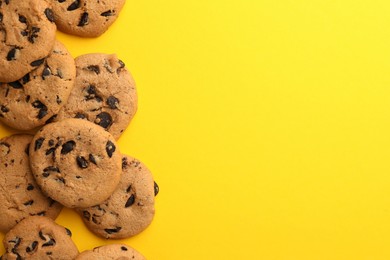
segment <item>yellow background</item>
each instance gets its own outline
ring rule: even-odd
[[[139,110],[134,120],[119,142],[122,152],[135,156],[148,165],[161,189],[156,202],[155,222],[143,233],[126,241],[151,260],[247,259],[390,259],[390,2],[386,0],[192,0],[137,1],[128,0],[118,20],[107,33],[97,39],[83,39],[58,33],[58,38],[67,45],[73,56],[91,52],[117,53],[132,72],[136,80],[139,94]],[[70,227],[80,251],[109,242],[95,237],[84,227],[79,217],[70,210],[64,210],[57,222]],[[11,130],[1,127],[1,137],[10,134]]]

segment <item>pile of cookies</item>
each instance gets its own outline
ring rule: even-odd
[[[134,80],[122,61],[113,54],[87,54],[73,59],[64,45],[55,39],[56,28],[68,33],[88,37],[99,36],[112,24],[124,4],[124,0],[103,1],[67,0],[56,1],[36,0],[0,0],[0,122],[15,129],[30,132],[6,137],[0,140],[0,219],[0,231],[6,233],[3,242],[6,252],[0,259],[118,259],[145,259],[142,255],[127,245],[119,244],[104,246],[80,254],[76,246],[71,239],[71,231],[53,222],[64,206],[75,209],[91,232],[103,238],[116,239],[128,238],[142,232],[152,222],[154,215],[154,197],[159,193],[159,188],[147,167],[140,161],[127,155],[122,154],[116,142],[132,120],[137,110],[137,94]]]

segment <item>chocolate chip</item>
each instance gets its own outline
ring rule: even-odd
[[[10,111],[6,106],[2,105],[1,104],[0,109],[2,112],[6,113]]]
[[[42,145],[45,139],[46,138],[38,138],[35,142],[35,146],[34,150],[36,151],[41,148]]]
[[[3,14],[1,12],[0,14],[0,22],[2,22],[3,18]]]
[[[83,217],[87,220],[89,221],[91,216],[91,214],[87,211],[83,211]]]
[[[89,19],[88,14],[87,12],[84,12],[81,16],[80,20],[78,24],[79,27],[82,27],[88,24]]]
[[[7,83],[7,84],[15,89],[23,89],[23,85],[18,81],[13,81],[15,82],[11,82]]]
[[[48,119],[45,123],[46,124],[52,123],[55,119],[57,116],[58,115],[54,115]]]
[[[112,124],[112,119],[111,115],[105,112],[102,112],[96,116],[96,118],[94,122],[98,125],[106,129]]]
[[[36,67],[41,65],[42,64],[43,64],[45,58],[41,58],[43,59],[36,60],[30,63],[31,66]]]
[[[65,155],[66,154],[72,151],[76,145],[77,144],[73,141],[69,141],[67,142],[62,145],[61,154]]]
[[[116,149],[115,145],[114,144],[114,143],[109,140],[106,144],[106,151],[109,157],[111,158]]]
[[[26,252],[28,253],[32,252],[37,248],[38,242],[39,241],[33,241],[31,245],[26,248]]]
[[[41,239],[46,241],[46,237],[43,235],[42,231],[39,231],[39,236]]]
[[[40,211],[42,212],[38,212],[37,215],[40,216],[45,216],[46,215],[46,211]]]
[[[78,0],[74,1],[73,3],[68,6],[67,11],[71,11],[75,10],[80,7],[80,1]]]
[[[86,117],[87,116],[81,113],[77,113],[74,118],[85,119]]]
[[[56,181],[64,184],[66,183],[65,179],[61,177],[57,177],[59,178],[56,178]]]
[[[46,255],[52,255],[52,252],[48,251],[47,253],[46,251]]]
[[[57,104],[61,104],[62,102],[62,101],[58,95],[56,95],[56,102]]]
[[[154,184],[154,194],[156,197],[159,192],[159,187],[157,183],[155,181]]]
[[[124,251],[128,251],[128,250],[125,246],[121,246],[121,250]]]
[[[25,16],[21,15],[19,15],[19,22],[23,23],[27,23],[27,20]]]
[[[47,105],[44,105],[41,101],[37,100],[33,102],[32,105],[34,108],[39,109],[38,116],[37,114],[38,119],[41,119],[48,114],[48,110],[46,106]]]
[[[18,50],[18,48],[15,48],[11,49],[8,53],[6,59],[7,57],[7,61],[16,60],[16,53]]]
[[[54,148],[51,148],[45,151],[47,152],[45,154],[46,156],[52,154],[54,155],[56,148],[52,147]]]
[[[51,75],[51,71],[49,67],[46,65],[42,72],[42,79],[44,80]]]
[[[53,146],[55,142],[54,140],[50,139],[48,142],[49,146]]]
[[[126,157],[123,157],[122,160],[122,169],[126,169],[128,165],[128,161]]]
[[[110,96],[108,97],[106,102],[108,106],[112,109],[117,109],[118,107],[119,101],[116,97],[112,96]]]
[[[108,17],[109,16],[113,16],[115,12],[113,10],[110,10],[106,11],[102,13],[101,12],[101,16]]]
[[[27,189],[29,191],[34,190],[34,186],[32,184],[28,184]]]
[[[31,32],[29,33],[31,33],[28,38],[29,42],[33,43],[35,42],[35,38],[39,37],[38,36],[38,34],[37,34],[40,30],[40,28],[32,26],[34,27],[31,28]]]
[[[97,65],[91,65],[87,67],[87,69],[96,73],[96,74],[100,74],[100,67]]]
[[[89,161],[96,165],[97,165],[95,158],[92,154],[89,154]]]
[[[55,172],[60,173],[60,172],[59,168],[52,166],[48,166],[50,167],[46,167],[43,171],[43,174],[41,174],[45,177],[48,177],[50,174],[50,172]]]
[[[65,228],[67,235],[71,237],[72,236],[72,232],[67,228]]]
[[[26,206],[30,206],[35,202],[32,200],[30,200],[26,202],[23,204]]]
[[[76,159],[77,163],[80,168],[84,169],[88,167],[88,161],[82,156],[78,156]]]
[[[129,185],[127,189],[126,190],[127,194],[128,193],[131,191],[132,185]]]
[[[46,8],[44,12],[47,18],[50,22],[54,22],[55,20],[53,11],[49,8]]]
[[[125,208],[127,208],[133,205],[135,201],[135,196],[133,193],[127,201],[125,205]]]
[[[67,0],[58,0],[59,3],[62,3],[66,1]]]
[[[121,69],[125,67],[125,63],[121,60],[118,60],[118,62],[120,66]]]
[[[121,227],[117,227],[113,229],[104,229],[105,232],[109,234],[111,234],[119,232],[121,229]]]
[[[25,100],[27,104],[30,100],[31,96],[29,95],[27,95],[25,99]]]
[[[57,243],[56,242],[53,238],[49,238],[51,239],[47,242],[43,244],[42,243],[42,247],[53,246]]]
[[[29,73],[25,75],[22,79],[22,83],[25,84],[29,82],[30,80],[30,74]]]

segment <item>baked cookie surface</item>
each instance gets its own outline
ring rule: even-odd
[[[92,0],[51,0],[55,17],[55,21],[58,27],[58,29],[66,33],[83,37],[96,37],[104,33],[117,18],[126,0],[112,0],[108,1]]]
[[[42,125],[49,121],[58,113],[62,106],[66,103],[74,85],[76,72],[74,60],[63,44],[56,41],[52,50],[47,58],[43,59],[42,64],[19,80],[15,82],[0,84],[0,121],[9,126],[21,130],[29,130]]]
[[[85,251],[78,255],[75,260],[118,260],[116,259],[125,260],[143,260],[147,259],[137,251],[129,246],[122,244],[112,244],[95,248],[92,250]]]
[[[18,80],[38,66],[42,63],[44,58],[50,53],[55,41],[56,26],[54,23],[54,15],[52,9],[50,9],[46,1],[40,0],[30,0],[26,1],[10,0],[4,0],[0,2],[0,82],[12,82]]]
[[[7,232],[14,226],[23,219],[33,215],[46,216],[55,219],[59,214],[63,206],[47,197],[42,193],[35,181],[30,168],[28,154],[28,148],[32,139],[32,135],[15,135],[0,139],[0,216],[0,232]]]
[[[87,227],[94,233],[100,237],[118,239],[130,237],[135,235],[141,232],[149,226],[153,219],[155,211],[154,204],[155,188],[155,184],[151,173],[143,163],[129,156],[124,156],[122,160],[122,174],[120,182],[113,194],[104,203],[87,208],[77,209]]]
[[[75,85],[67,102],[58,114],[56,120],[61,120],[65,118],[76,118],[85,119],[95,123],[110,132],[117,140],[127,127],[137,111],[137,94],[134,80],[122,61],[118,59],[116,55],[100,54],[86,54],[75,58],[76,66],[76,76]]]
[[[54,259],[59,260],[65,260],[74,259],[78,254],[78,250],[71,238],[71,231],[57,224],[49,218],[45,217],[33,216],[23,220],[6,234],[3,240],[3,244],[7,252],[1,258],[5,260],[18,259],[31,259],[50,260]]]
[[[121,167],[121,156],[113,136],[100,127],[88,121],[79,119],[66,119],[61,121],[49,124],[43,127],[34,137],[30,146],[30,163],[33,174],[42,191],[58,202],[70,208],[81,207],[87,207],[99,204],[108,198],[113,192],[119,183],[122,170]]]

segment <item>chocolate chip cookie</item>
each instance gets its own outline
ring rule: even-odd
[[[29,151],[28,147],[32,139],[32,135],[14,135],[0,139],[0,220],[0,232],[7,232],[14,226],[24,218],[34,215],[47,216],[54,219],[58,216],[63,206],[47,197],[42,193],[35,181],[30,169],[28,153]]]
[[[66,33],[76,35],[83,37],[96,37],[104,33],[117,18],[126,0],[95,1],[85,0],[51,0],[55,17],[55,21],[59,29],[60,30]]]
[[[23,130],[29,130],[51,121],[56,115],[62,106],[66,103],[74,85],[76,72],[74,60],[63,44],[56,41],[52,50],[47,58],[43,59],[41,64],[33,71],[17,81],[6,83],[0,85],[0,121],[16,129]]]
[[[88,121],[79,119],[66,119],[61,121],[49,124],[43,127],[34,137],[30,146],[30,162],[33,173],[37,183],[46,194],[57,201],[70,208],[81,207],[87,207],[99,204],[106,200],[113,192],[119,183],[122,170],[121,167],[121,156],[118,148],[112,135],[105,131],[100,127]]]
[[[120,183],[109,199],[102,204],[87,208],[77,209],[87,227],[95,234],[105,238],[121,239],[133,236],[144,230],[152,221],[155,211],[154,205],[155,187],[158,187],[153,180],[152,174],[142,162],[128,156],[124,156],[122,160],[122,169],[123,171]]]
[[[19,1],[15,0],[1,0],[0,5],[0,82],[12,82],[18,80],[38,66],[41,65],[44,59],[48,55],[54,44],[55,38],[56,26],[54,23],[54,15],[52,9],[50,9],[46,1],[38,0]]]
[[[79,118],[88,120],[100,126],[109,132],[117,139],[118,139],[128,125],[135,114],[137,109],[137,96],[135,82],[122,61],[118,59],[116,55],[100,54],[87,54],[76,58],[76,78],[74,87],[67,103],[60,111],[56,120],[60,120],[64,118]]]
[[[134,249],[129,246],[122,244],[110,244],[112,245],[107,245],[95,248],[92,250],[85,251],[78,255],[75,260],[114,260],[118,259],[127,260],[143,260],[147,259]]]
[[[3,244],[7,252],[2,257],[3,260],[20,259],[36,259],[43,260],[48,259],[65,260],[74,259],[79,253],[77,248],[71,238],[71,231],[55,223],[54,221],[47,217],[33,216],[23,220],[8,232],[3,239]]]

